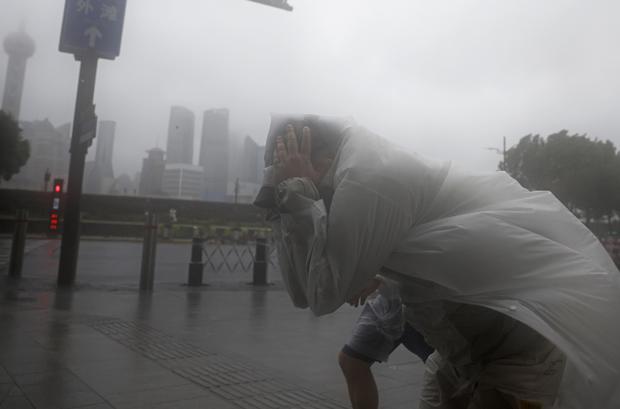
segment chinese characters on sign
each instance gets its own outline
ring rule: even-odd
[[[104,4],[103,3],[100,18],[105,19],[106,19],[112,22],[116,22],[118,19],[118,12],[116,6]]]
[[[87,15],[92,12],[94,8],[92,4],[92,0],[77,0],[76,4],[77,10],[78,13],[82,13]]]
[[[119,55],[125,9],[126,0],[66,0],[59,50],[65,52],[72,53],[78,55],[92,54],[102,58],[113,59]]]

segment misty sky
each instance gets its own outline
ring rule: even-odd
[[[550,0],[461,1],[375,0],[289,0],[296,9],[291,13],[242,0],[128,0],[121,56],[114,61],[100,60],[95,98],[99,119],[116,120],[115,172],[134,174],[140,168],[145,149],[165,145],[170,105],[184,105],[196,113],[196,136],[200,134],[203,110],[227,106],[231,111],[231,129],[238,135],[248,134],[263,143],[271,112],[311,113],[352,116],[360,123],[402,145],[426,155],[452,160],[475,170],[494,170],[500,157],[484,147],[500,147],[504,134],[511,145],[528,132],[546,135],[563,128],[620,144],[620,1]],[[64,0],[0,0],[0,38],[17,29],[22,19],[38,48],[29,62],[20,119],[28,120],[48,118],[56,125],[72,120],[79,67],[71,55],[57,52]],[[4,89],[7,55],[0,53],[0,89]]]

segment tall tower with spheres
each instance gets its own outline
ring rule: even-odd
[[[35,53],[35,45],[34,41],[24,30],[23,25],[19,31],[9,34],[4,41],[4,48],[9,57],[3,96],[2,107],[3,111],[12,115],[14,119],[18,120],[19,118],[27,60]]]

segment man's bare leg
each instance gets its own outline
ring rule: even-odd
[[[370,367],[370,363],[352,357],[340,351],[338,358],[339,364],[345,377],[352,406],[353,409],[378,409],[378,393],[376,384]]]

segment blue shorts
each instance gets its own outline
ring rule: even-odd
[[[385,362],[393,351],[401,344],[417,356],[424,362],[435,349],[427,344],[423,336],[409,324],[405,322],[403,331],[400,337],[396,339],[387,336],[384,332],[380,331],[377,325],[362,324],[363,320],[359,319],[351,338],[342,349],[342,352],[349,356],[371,364],[375,362]],[[365,306],[362,312],[362,316],[370,314],[373,314],[372,309]]]

